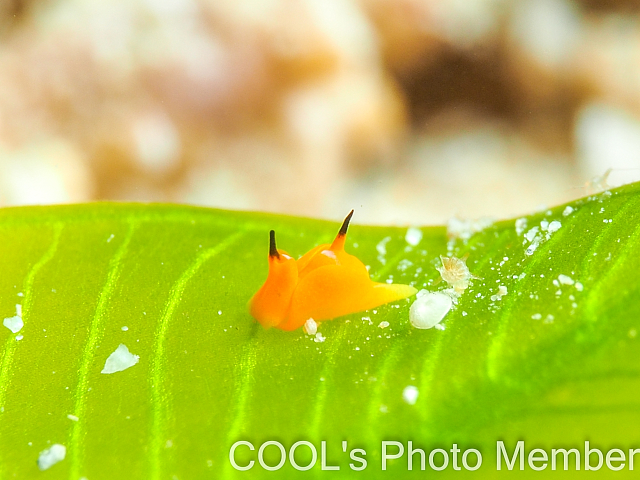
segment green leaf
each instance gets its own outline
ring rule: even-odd
[[[635,337],[640,326],[640,184],[576,201],[566,217],[564,206],[526,217],[527,228],[518,235],[514,220],[495,223],[465,241],[447,241],[444,227],[422,228],[423,238],[415,247],[405,241],[406,228],[358,226],[356,213],[345,248],[369,265],[372,278],[437,290],[439,255],[469,253],[468,268],[478,277],[437,329],[417,330],[409,322],[410,299],[320,324],[324,343],[299,331],[264,330],[250,318],[245,304],[266,278],[268,230],[277,230],[279,246],[296,257],[336,235],[338,223],[269,215],[219,211],[179,206],[102,204],[0,210],[0,316],[10,318],[21,304],[24,327],[17,333],[0,328],[0,478],[142,479],[269,478],[321,478],[321,441],[326,441],[326,464],[341,467],[335,478],[421,478],[419,455],[414,456],[413,471],[408,471],[407,454],[381,468],[382,440],[425,449],[478,448],[484,460],[475,476],[496,477],[496,441],[503,440],[511,453],[517,440],[525,440],[526,449],[583,448],[585,439],[602,450],[640,448],[640,338]],[[265,470],[257,462],[257,449],[266,441],[279,441],[287,450],[296,441],[312,442],[320,457],[310,472],[294,471],[289,461],[276,474]],[[122,372],[102,374],[107,357],[123,343],[140,361]],[[42,473],[37,468],[39,453],[54,444],[66,446],[66,458]],[[553,220],[562,223],[558,231],[539,233],[540,244],[530,256],[524,234]],[[235,457],[240,465],[256,460],[251,471],[236,471],[229,462],[229,449],[238,439],[252,442],[256,451],[240,446]],[[342,444],[366,451],[367,468],[361,472],[352,470]],[[264,450],[266,464],[276,465],[281,454],[273,444]],[[310,449],[303,444],[294,457],[301,466],[311,462]],[[451,457],[449,466],[438,475],[455,478],[467,472],[454,470]],[[419,393],[414,404],[402,397],[408,386]],[[521,477],[538,476],[526,463]],[[507,287],[507,294],[497,299],[498,286]],[[580,283],[560,283],[560,274]],[[605,465],[598,473],[606,478],[610,471]]]

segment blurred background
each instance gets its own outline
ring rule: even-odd
[[[341,220],[350,208],[357,208],[357,223],[444,224],[451,216],[507,218],[590,194],[587,182],[613,168],[607,180],[613,186],[640,179],[640,1],[632,0],[139,0],[0,0],[0,206],[105,200],[175,202],[235,209],[269,211]]]

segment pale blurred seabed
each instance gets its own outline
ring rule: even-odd
[[[230,2],[207,0],[3,0],[0,4],[0,206],[105,200],[185,203],[235,209],[268,211],[340,220],[354,207],[358,224],[444,224],[449,218],[512,217],[590,194],[584,183],[612,168],[607,181],[611,187],[640,179],[640,0],[452,0],[261,0]]]

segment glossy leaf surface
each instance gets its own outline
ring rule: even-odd
[[[571,212],[563,206],[522,219],[496,223],[469,238],[448,243],[444,227],[422,228],[422,241],[412,246],[405,239],[407,228],[359,227],[356,212],[345,247],[370,267],[371,277],[436,290],[446,285],[431,285],[438,277],[439,255],[469,253],[468,267],[478,277],[441,324],[445,329],[415,330],[408,321],[411,299],[320,324],[323,343],[299,331],[264,330],[248,315],[246,303],[266,278],[268,230],[276,229],[279,247],[298,257],[319,243],[332,241],[340,225],[332,222],[174,206],[97,204],[93,205],[7,209],[0,211],[0,316],[10,319],[20,303],[24,326],[17,334],[4,327],[0,330],[0,478],[142,479],[271,478],[415,478],[423,476],[417,454],[409,472],[406,455],[381,469],[381,441],[397,441],[425,449],[477,448],[484,457],[478,472],[453,471],[452,463],[439,474],[442,478],[503,476],[495,467],[496,440],[504,440],[511,450],[518,439],[530,448],[583,448],[585,439],[601,449],[640,447],[640,300],[640,186],[634,185],[573,203]],[[320,456],[321,440],[327,441],[327,464],[340,466],[340,472],[321,472],[320,457],[312,470],[296,472],[287,461],[278,474],[264,470],[257,462],[250,472],[235,471],[229,463],[229,449],[238,439],[254,443],[256,452],[240,446],[236,458],[241,466],[257,458],[257,450],[264,441],[279,441],[287,448],[300,439],[314,443]],[[106,359],[121,343],[140,358],[139,363],[121,372],[102,374]],[[42,473],[37,468],[38,453],[56,443],[66,446],[66,458]],[[360,472],[352,470],[341,444],[366,450],[367,468]],[[302,467],[311,461],[309,448],[301,445],[295,458]],[[278,464],[279,450],[272,445],[264,451],[267,464]],[[543,476],[526,466],[521,478]],[[555,472],[569,479],[580,472]],[[605,466],[597,475],[612,475]],[[508,292],[497,299],[500,285]],[[633,475],[626,467],[618,476]]]

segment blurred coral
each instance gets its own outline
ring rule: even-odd
[[[517,0],[303,0],[217,2],[210,0],[137,0],[36,2],[8,0],[0,4],[0,205],[108,200],[175,201],[229,208],[265,210],[338,219],[352,207],[361,208],[360,222],[444,223],[454,213],[469,217],[514,215],[584,194],[583,181],[611,167],[629,173],[640,167],[640,9],[624,1]],[[611,178],[629,182],[631,174]]]

